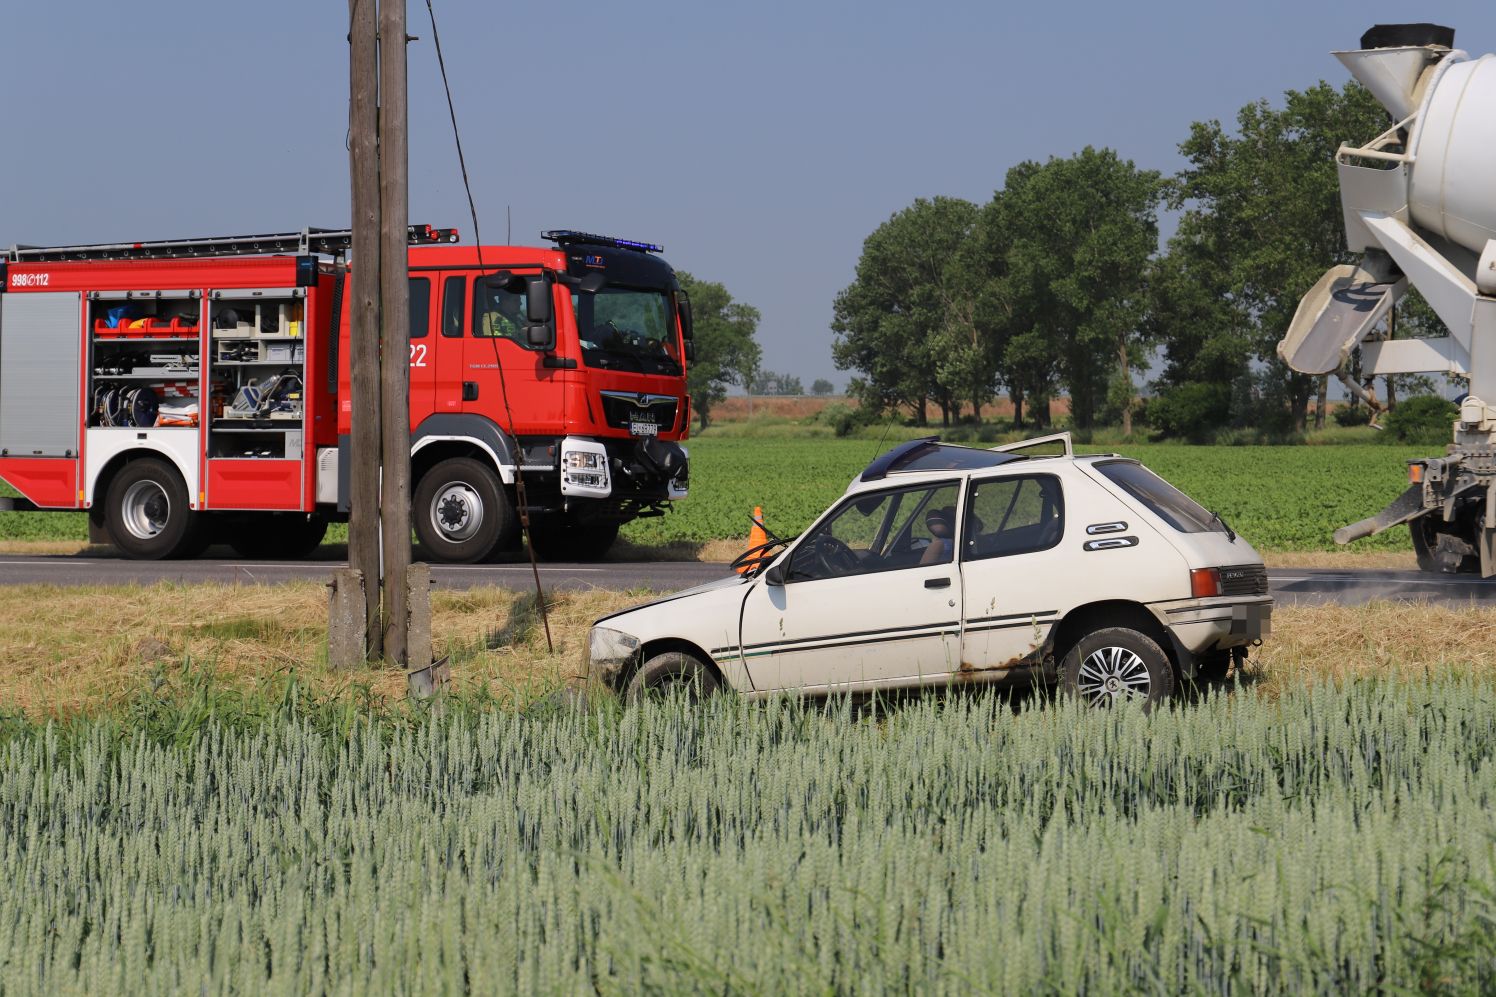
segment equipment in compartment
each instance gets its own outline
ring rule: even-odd
[[[156,426],[161,399],[150,385],[119,385],[105,384],[95,387],[93,399],[96,424],[103,427],[126,427],[147,428]]]
[[[299,371],[288,369],[278,374],[259,380],[249,380],[239,387],[225,409],[225,417],[233,419],[301,419],[304,385]]]
[[[198,397],[201,373],[199,336],[200,302],[199,298],[150,297],[151,292],[141,292],[130,300],[96,299],[90,303],[88,316],[92,333],[92,388],[89,426],[105,428],[149,428],[161,426],[192,426],[197,424],[196,408],[187,411],[184,400]],[[163,403],[170,410],[166,419],[160,415]]]

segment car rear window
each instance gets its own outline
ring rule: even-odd
[[[1102,474],[1178,531],[1184,533],[1224,532],[1224,525],[1201,505],[1157,475],[1140,464],[1130,461],[1112,461],[1094,465]]]

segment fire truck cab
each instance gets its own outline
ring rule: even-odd
[[[299,233],[146,243],[9,250],[0,274],[0,476],[24,497],[5,500],[12,509],[87,510],[91,536],[137,558],[185,557],[223,541],[244,556],[304,557],[348,511],[350,406],[346,253],[351,233],[310,229]],[[600,557],[628,519],[662,514],[687,493],[689,405],[684,376],[692,352],[690,304],[657,246],[569,231],[547,232],[552,248],[458,246],[455,230],[411,227],[409,348],[413,525],[427,560],[466,563],[520,547],[515,483],[523,474],[537,553],[554,560]]]

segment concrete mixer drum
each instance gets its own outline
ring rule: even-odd
[[[1454,30],[1432,24],[1378,25],[1363,35],[1360,49],[1334,53],[1386,108],[1394,124],[1364,145],[1342,145],[1336,155],[1348,250],[1363,254],[1359,263],[1335,266],[1305,295],[1277,351],[1292,370],[1317,375],[1336,372],[1354,395],[1368,397],[1343,371],[1353,351],[1360,348],[1362,376],[1439,373],[1468,383],[1447,456],[1411,462],[1409,490],[1381,513],[1336,531],[1336,542],[1345,543],[1408,522],[1421,568],[1496,574],[1496,404],[1496,345],[1496,56],[1473,58],[1454,48]],[[1409,286],[1416,287],[1448,328],[1449,336],[1392,340],[1385,319]]]

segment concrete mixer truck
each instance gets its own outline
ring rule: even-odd
[[[1496,55],[1473,58],[1454,47],[1454,30],[1433,24],[1378,25],[1362,36],[1360,49],[1333,53],[1389,111],[1393,125],[1364,145],[1342,145],[1336,155],[1348,250],[1362,254],[1360,262],[1333,267],[1303,298],[1277,353],[1293,370],[1312,375],[1337,374],[1352,394],[1376,402],[1345,372],[1354,350],[1360,349],[1360,372],[1365,378],[1408,373],[1443,374],[1467,386],[1445,455],[1410,461],[1408,490],[1380,513],[1335,531],[1335,542],[1342,544],[1406,523],[1422,570],[1496,575]],[[1440,338],[1394,339],[1389,335],[1391,309],[1410,287],[1419,290],[1450,333]]]

